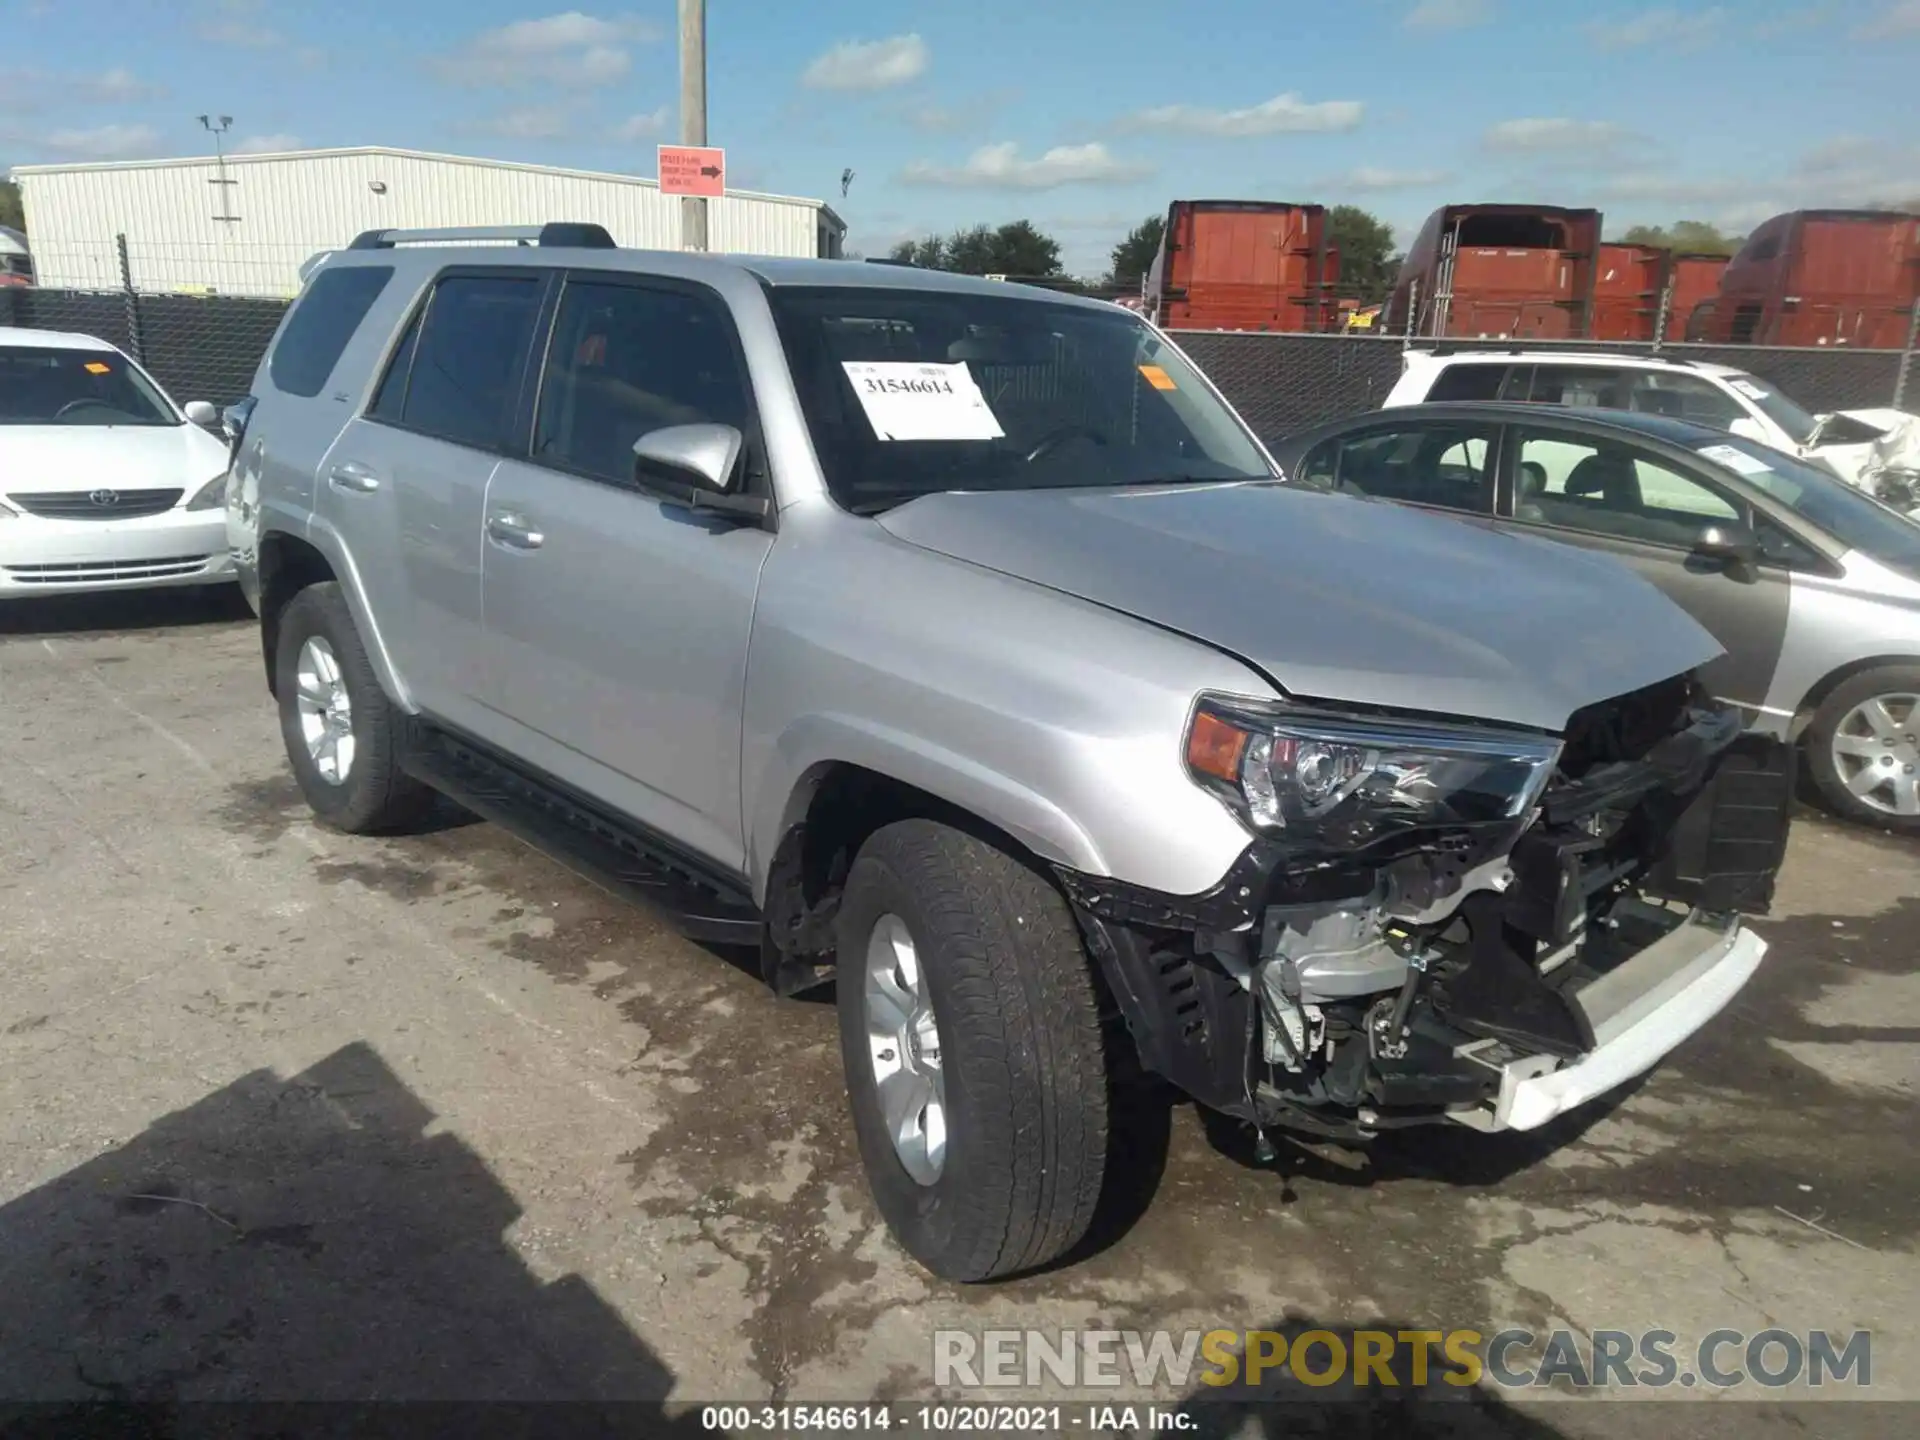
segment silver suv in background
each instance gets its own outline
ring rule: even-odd
[[[404,828],[437,788],[614,888],[667,907],[692,936],[758,945],[766,982],[786,994],[834,980],[853,1123],[878,1207],[903,1246],[939,1275],[973,1281],[1046,1264],[1085,1236],[1107,1167],[1112,1076],[1123,1047],[1202,1102],[1252,1124],[1359,1142],[1399,1125],[1533,1128],[1644,1071],[1715,1014],[1751,976],[1765,948],[1737,914],[1766,908],[1787,831],[1787,752],[1705,697],[1694,672],[1720,649],[1696,623],[1616,563],[1406,510],[1281,486],[1269,455],[1165,336],[1120,307],[904,267],[618,251],[594,226],[550,226],[509,249],[375,232],[319,262],[261,366],[238,443],[233,532],[293,770],[318,816],[351,833]]]

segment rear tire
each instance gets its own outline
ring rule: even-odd
[[[1920,735],[1920,665],[1896,664],[1873,667],[1844,681],[1833,690],[1817,710],[1805,736],[1807,768],[1823,802],[1843,818],[1909,835],[1920,835]]]
[[[276,687],[283,737],[294,774],[315,816],[333,828],[358,835],[407,829],[422,820],[434,802],[434,791],[401,769],[398,762],[403,717],[384,692],[368,658],[338,583],[325,581],[298,592],[282,611],[275,657]]]
[[[857,1140],[878,1208],[898,1242],[932,1273],[953,1281],[975,1282],[1033,1269],[1061,1257],[1086,1235],[1102,1188],[1108,1144],[1109,1093],[1094,977],[1071,911],[1058,891],[1030,867],[980,839],[930,820],[908,820],[882,828],[863,845],[849,875],[838,915],[837,992],[843,1055]],[[899,1077],[880,1073],[910,1055],[921,1066],[929,1044],[937,1056],[939,1122],[928,1107],[904,1148],[893,1139],[880,1091]],[[915,1010],[923,1026],[909,1045],[910,1022],[889,1031],[887,989],[869,982],[870,969],[885,972],[900,952],[917,975]],[[940,1154],[930,1158],[927,1136],[937,1128]]]

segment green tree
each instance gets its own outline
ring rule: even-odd
[[[993,227],[983,224],[954,231],[950,236],[929,236],[919,240],[901,241],[892,248],[889,258],[929,268],[976,275],[1001,274],[1018,277],[1048,277],[1061,274],[1059,243],[1024,219]]]
[[[1361,207],[1342,204],[1329,210],[1327,220],[1328,244],[1339,251],[1339,294],[1370,304],[1384,300],[1398,276],[1401,257],[1395,253],[1392,225]]]
[[[1726,235],[1711,223],[1693,220],[1681,220],[1668,227],[1641,225],[1630,228],[1620,237],[1623,243],[1650,245],[1671,249],[1678,253],[1732,255],[1740,248],[1744,237]]]
[[[24,210],[18,184],[9,180],[0,180],[0,225],[19,230],[25,230]]]
[[[1165,228],[1165,215],[1153,214],[1136,226],[1112,249],[1108,282],[1112,286],[1138,289],[1160,250]]]

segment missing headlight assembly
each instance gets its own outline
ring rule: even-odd
[[[1586,1093],[1655,1043],[1643,1022],[1657,1010],[1666,1049],[1706,1019],[1732,971],[1757,964],[1760,946],[1731,913],[1764,909],[1784,845],[1792,779],[1786,746],[1743,732],[1739,713],[1711,704],[1685,677],[1579,711],[1559,736],[1398,716],[1348,714],[1202,697],[1185,741],[1191,775],[1241,815],[1254,839],[1231,875],[1206,896],[1161,896],[1067,872],[1062,877],[1146,1063],[1206,1103],[1255,1122],[1345,1138],[1449,1119],[1483,1127],[1540,1122]]]

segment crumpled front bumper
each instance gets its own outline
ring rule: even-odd
[[[1743,924],[1696,916],[1575,993],[1573,999],[1592,1024],[1595,1048],[1572,1062],[1541,1055],[1506,1058],[1509,1048],[1491,1040],[1474,1047],[1476,1059],[1498,1068],[1499,1090],[1485,1103],[1449,1111],[1451,1119],[1480,1130],[1531,1130],[1647,1072],[1728,1005],[1756,971],[1766,951],[1766,942]]]

